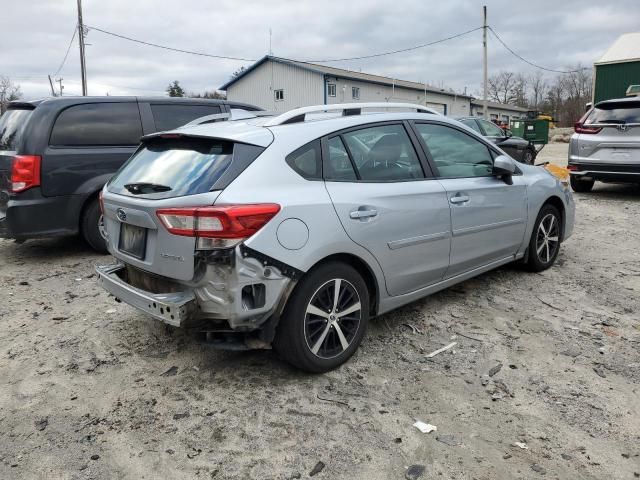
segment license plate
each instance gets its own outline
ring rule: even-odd
[[[145,255],[147,234],[147,229],[125,223],[121,223],[121,228],[119,240],[119,250],[138,259],[143,259]]]

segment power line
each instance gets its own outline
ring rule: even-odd
[[[105,34],[137,43],[167,50],[201,56],[222,59],[250,62],[255,62],[255,59],[217,55],[181,49],[176,48],[144,41],[101,29],[96,27],[86,25],[84,26],[91,30],[95,30]]]
[[[522,61],[534,67],[545,71],[564,74],[575,73],[589,69],[586,67],[574,70],[558,70],[545,67],[536,64],[526,59],[517,53],[506,44],[495,31],[492,27],[488,26],[489,29],[495,37],[503,46],[507,50],[513,55]]]
[[[367,55],[355,57],[331,59],[313,60],[305,60],[302,62],[317,63],[326,63],[374,58],[383,56],[406,52],[419,49],[441,43],[457,38],[482,29],[484,27],[478,27],[467,31],[452,35],[448,37],[422,44],[402,49],[390,51]]]
[[[77,26],[74,26],[74,28],[72,36],[65,54],[63,59],[60,65],[56,71],[53,75],[54,77],[57,76],[62,69],[66,61],[70,51],[72,45],[74,40],[77,33]]]
[[[482,29],[484,27],[477,27],[472,29],[443,38],[438,40],[401,49],[354,57],[329,59],[309,60],[297,60],[302,62],[317,63],[327,63],[345,61],[366,59],[402,53],[423,48],[445,42],[471,33]],[[141,44],[154,47],[177,52],[213,58],[251,62],[255,62],[256,59],[211,54],[203,52],[199,52],[171,47],[137,39],[84,24],[87,28],[92,29],[111,36]]]

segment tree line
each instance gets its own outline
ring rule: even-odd
[[[587,104],[592,98],[592,69],[585,69],[580,65],[567,69],[573,72],[563,74],[559,73],[554,76],[547,76],[540,71],[527,75],[510,71],[502,71],[490,77],[487,82],[489,99],[496,102],[514,105],[547,114],[551,115],[559,126],[571,126],[584,114]]]

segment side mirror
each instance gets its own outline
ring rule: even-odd
[[[504,130],[505,136],[507,138],[511,138],[513,135],[511,131],[511,130],[506,129],[508,130]]]
[[[511,158],[505,155],[501,155],[495,158],[493,166],[493,175],[500,177],[508,184],[511,185],[513,182],[511,176],[515,173],[516,169],[515,161]]]

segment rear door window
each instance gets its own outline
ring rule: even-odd
[[[341,134],[348,150],[359,180],[384,182],[393,181],[404,181],[424,178],[422,167],[409,137],[403,126],[398,124],[376,126]]]
[[[156,138],[146,142],[120,170],[109,183],[109,191],[119,194],[155,199],[169,198],[209,192],[231,164],[234,150],[234,143],[227,141],[191,138],[175,139]]]
[[[8,109],[0,118],[0,150],[16,151],[21,140],[23,132],[30,117],[34,109]]]
[[[130,146],[138,144],[142,135],[142,126],[137,102],[122,102],[120,103],[98,103],[82,104],[70,107],[62,111],[57,118],[50,137],[50,145],[55,146]]]
[[[169,104],[151,104],[151,108],[153,115],[156,128],[157,131],[163,131],[175,129],[201,117],[221,113],[221,109],[219,105],[191,105]]]
[[[628,101],[624,102],[610,102],[598,105],[591,112],[586,119],[585,124],[604,124],[608,123],[615,124],[621,124],[640,123],[640,101]]]

